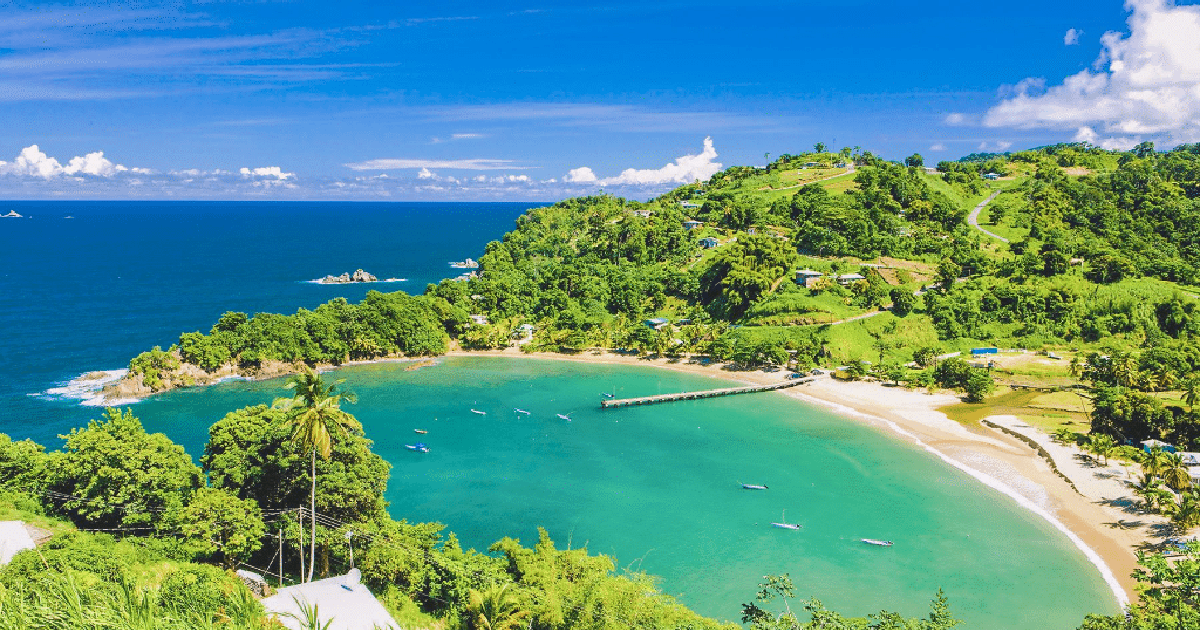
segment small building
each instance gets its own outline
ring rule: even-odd
[[[847,168],[847,163],[845,162],[838,162],[833,165],[837,168]]]
[[[924,170],[927,175],[939,175],[940,173],[936,167],[924,167]]]
[[[837,281],[839,284],[846,285],[867,279],[865,277],[857,273],[852,273],[850,274],[844,274],[837,276]]]
[[[689,231],[701,228],[704,224],[701,222],[693,220],[683,221],[683,227]]]
[[[0,523],[0,567],[8,564],[16,554],[22,551],[35,548],[35,542],[23,522],[17,521],[5,521]]]
[[[811,288],[815,284],[817,280],[824,276],[823,272],[807,269],[803,269],[796,272],[795,281],[798,284],[807,288]]]
[[[814,168],[819,166],[819,163],[815,162],[806,162],[805,165],[806,168]]]
[[[1163,452],[1175,453],[1176,449],[1173,445],[1154,439],[1150,439],[1141,442],[1144,451],[1147,453],[1151,452],[1152,448],[1158,446]]]
[[[524,336],[531,336],[535,330],[535,326],[531,324],[527,323],[523,323],[517,327],[517,331]]]
[[[488,325],[489,322],[486,316],[481,314],[472,314],[468,316],[474,325]]]
[[[652,318],[650,319],[644,320],[644,324],[650,328],[657,331],[670,324],[668,318]]]
[[[318,623],[311,626],[336,630],[373,630],[377,628],[399,628],[398,624],[365,585],[361,584],[361,571],[352,568],[348,574],[282,588],[275,595],[261,600],[263,607],[285,627],[295,630],[310,627],[301,622],[304,617],[301,606],[315,607],[319,615]]]
[[[978,347],[971,349],[971,355],[998,354],[998,348],[994,347]]]
[[[703,248],[708,249],[716,248],[719,244],[719,239],[710,236],[700,240],[700,243]]]
[[[757,234],[757,228],[753,227],[749,227],[748,229],[747,227],[747,234],[753,236]]]
[[[648,218],[653,215],[653,211],[649,210],[640,209],[633,211],[633,215],[642,218]]]
[[[983,179],[988,180],[999,180],[1000,175],[996,173],[987,173],[982,175]]]
[[[1200,467],[1200,453],[1184,452],[1177,452],[1181,459],[1184,466],[1191,467]]]
[[[696,202],[690,201],[684,201],[680,204],[683,209],[698,209],[702,207],[702,204]]]

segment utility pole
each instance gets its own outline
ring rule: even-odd
[[[277,535],[278,539],[279,571],[279,588],[284,588],[284,566],[283,543],[283,524],[281,521]]]
[[[349,552],[350,568],[354,570],[353,548],[351,539],[353,534],[353,530],[347,530],[346,536],[348,544]]]

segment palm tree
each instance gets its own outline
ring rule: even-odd
[[[1181,492],[1191,486],[1191,478],[1188,469],[1184,464],[1181,456],[1176,453],[1166,453],[1164,467],[1160,474],[1167,485],[1177,492]]]
[[[1055,432],[1053,436],[1053,440],[1063,445],[1074,443],[1075,435],[1068,427],[1059,427]]]
[[[1141,465],[1144,473],[1152,475],[1160,475],[1165,467],[1167,453],[1163,451],[1160,446],[1155,445],[1151,447],[1150,451],[1142,457]]]
[[[1107,458],[1115,447],[1115,442],[1111,436],[1101,434],[1093,437],[1090,444],[1090,450],[1097,455],[1103,458],[1104,465],[1108,465]]]
[[[522,621],[532,613],[524,609],[523,604],[518,594],[510,589],[511,584],[492,585],[484,591],[470,590],[466,609],[464,613],[465,621],[463,627],[470,630],[516,630],[523,627]]]
[[[1185,533],[1190,529],[1200,525],[1200,493],[1193,489],[1185,492],[1179,505],[1172,515],[1172,523],[1181,533]]]
[[[1190,409],[1194,407],[1197,401],[1200,400],[1200,378],[1194,377],[1190,377],[1184,384],[1184,402]]]
[[[1165,492],[1161,486],[1161,482],[1158,478],[1151,474],[1143,474],[1140,483],[1134,486],[1133,491],[1143,499],[1145,508],[1151,511],[1155,511],[1158,506],[1162,504]]]
[[[292,399],[281,399],[282,406],[290,412],[284,425],[292,427],[291,439],[299,445],[302,451],[309,451],[311,464],[310,518],[312,519],[309,564],[306,582],[312,580],[315,561],[315,537],[316,523],[315,514],[316,458],[318,454],[326,461],[332,454],[333,434],[342,435],[359,427],[353,416],[341,410],[340,405],[343,401],[352,403],[357,400],[352,392],[334,392],[342,380],[327,385],[320,375],[309,368],[288,382],[287,387],[295,392]]]

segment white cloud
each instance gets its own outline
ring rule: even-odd
[[[563,181],[568,182],[584,183],[595,182],[599,180],[590,167],[581,167],[572,169],[563,177]]]
[[[527,167],[514,166],[512,160],[482,159],[452,160],[402,159],[377,159],[360,162],[348,163],[343,166],[356,170],[386,170],[436,168],[445,168],[471,170],[490,170],[531,168]]]
[[[960,125],[965,123],[965,118],[964,114],[960,113],[949,113],[944,118],[944,123],[950,125]]]
[[[120,172],[130,170],[105,158],[102,152],[95,152],[72,158],[65,167],[56,159],[42,152],[38,145],[32,145],[21,150],[13,162],[0,162],[0,174],[5,174],[48,179],[61,175],[90,175],[100,177],[110,177]],[[146,169],[133,169],[138,173]]]
[[[1101,147],[1106,143],[1124,145],[1149,137],[1172,143],[1200,141],[1200,11],[1200,5],[1176,6],[1172,0],[1127,0],[1127,6],[1133,11],[1128,20],[1129,34],[1107,32],[1101,39],[1104,49],[1093,69],[1081,71],[1039,95],[1019,93],[989,110],[983,121],[988,127],[1074,129],[1083,137],[1092,137]]]
[[[486,137],[484,134],[474,133],[456,133],[451,135],[451,140],[480,139]]]
[[[294,173],[283,172],[280,167],[276,166],[270,167],[261,167],[250,169],[243,166],[238,172],[245,177],[273,177],[279,180],[285,180],[296,177]]]
[[[422,168],[418,173],[417,176],[418,179],[431,179],[435,176],[431,171],[426,168]]]
[[[933,151],[946,151],[946,146],[940,142],[930,146],[928,150]]]
[[[1077,45],[1079,42],[1080,36],[1083,35],[1083,31],[1072,28],[1064,33],[1063,43],[1067,46]]]
[[[704,150],[699,154],[681,156],[671,163],[658,169],[626,169],[617,176],[600,180],[600,185],[653,185],[673,183],[689,183],[700,180],[705,180],[721,169],[723,165],[715,161],[717,154],[710,136],[704,139]]]
[[[984,140],[978,147],[978,151],[993,152],[1003,152],[1010,148],[1013,144],[1012,142],[1004,141],[997,141],[994,143],[990,143]]]

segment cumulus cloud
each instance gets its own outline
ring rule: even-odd
[[[952,125],[959,125],[964,124],[966,120],[965,116],[961,113],[950,113],[945,116],[943,120],[945,124]]]
[[[268,167],[248,168],[244,167],[240,168],[239,173],[245,177],[273,177],[278,180],[287,180],[295,177],[294,173],[283,172],[281,168],[277,166]]]
[[[581,167],[572,169],[563,178],[564,182],[585,183],[596,182],[598,179],[590,167]]]
[[[1004,141],[998,141],[991,143],[984,141],[978,147],[978,151],[993,152],[1003,152],[1010,148],[1013,144],[1012,142]]]
[[[49,156],[40,150],[39,146],[35,144],[23,149],[12,162],[0,161],[0,174],[5,174],[48,179],[63,175],[88,175],[100,177],[110,177],[121,172],[130,170],[105,158],[102,151],[74,157],[64,166],[55,158]],[[150,172],[146,169],[134,169],[135,172]]]
[[[1200,5],[1176,6],[1172,0],[1128,0],[1127,5],[1132,11],[1128,20],[1129,34],[1107,32],[1101,39],[1104,49],[1093,68],[1068,77],[1062,83],[1039,94],[1019,93],[990,109],[984,119],[984,124],[993,127],[1075,129],[1079,137],[1089,137],[1098,144],[1123,145],[1149,138],[1175,143],[1200,141],[1200,44]]]
[[[940,142],[930,146],[928,150],[933,151],[946,151],[946,146]]]
[[[671,163],[657,169],[626,169],[616,176],[603,179],[598,182],[602,185],[627,185],[644,186],[676,183],[681,184],[707,179],[721,169],[723,165],[715,160],[717,156],[711,137],[705,137],[703,151],[698,154],[681,156]],[[582,170],[576,169],[572,173]]]
[[[1067,30],[1063,39],[1064,45],[1068,46],[1077,45],[1079,42],[1080,37],[1083,33],[1083,31],[1072,28]]]

